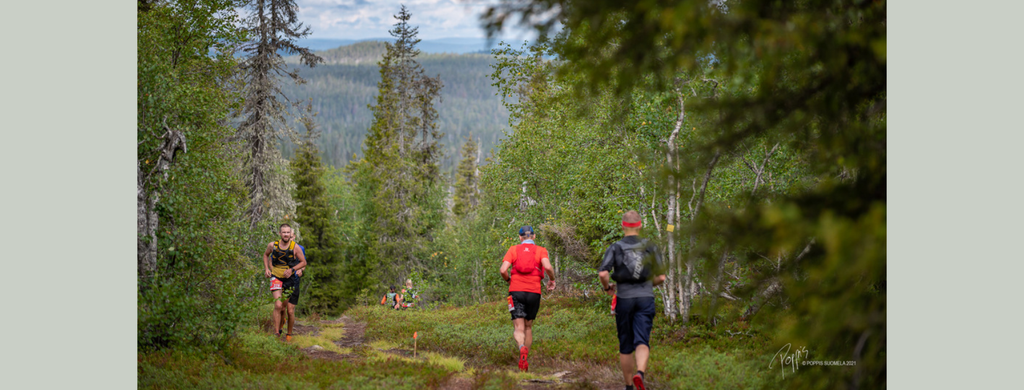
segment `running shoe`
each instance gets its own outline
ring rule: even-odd
[[[522,346],[520,350],[519,366],[520,370],[525,372],[528,371],[528,363],[527,359],[528,353],[528,349],[526,346]]]
[[[638,373],[632,377],[632,378],[634,385],[634,386],[636,390],[646,390],[644,383],[643,376]]]
[[[292,336],[291,334],[287,334],[285,337],[285,341],[291,342],[290,341],[292,340]]]

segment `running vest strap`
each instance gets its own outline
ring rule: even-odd
[[[275,277],[282,278],[284,277],[284,271],[300,263],[294,252],[296,244],[295,244],[294,240],[290,241],[287,249],[282,250],[279,246],[279,241],[275,241],[273,244],[273,249],[271,256],[272,273]]]

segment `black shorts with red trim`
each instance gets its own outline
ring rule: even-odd
[[[511,319],[524,318],[527,320],[534,320],[539,310],[541,294],[529,292],[517,291],[512,291],[508,293],[512,300],[513,307],[510,311]]]
[[[282,295],[287,297],[287,301],[293,305],[297,305],[300,293],[300,277],[294,274],[288,278],[279,278],[272,276],[270,277],[271,285],[271,291],[278,290],[283,290]]]

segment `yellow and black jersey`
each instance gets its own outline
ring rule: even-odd
[[[294,240],[291,240],[288,245],[288,249],[280,249],[278,240],[273,243],[273,249],[271,256],[272,274],[276,277],[283,279],[284,271],[301,263],[295,254],[295,249],[296,245]]]

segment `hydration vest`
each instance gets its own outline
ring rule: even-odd
[[[279,248],[279,241],[275,241],[273,244],[273,249],[271,256],[272,273],[275,277],[282,278],[285,270],[299,264],[299,261],[295,255],[294,251],[296,244],[292,239],[289,243],[288,248],[283,250]]]

